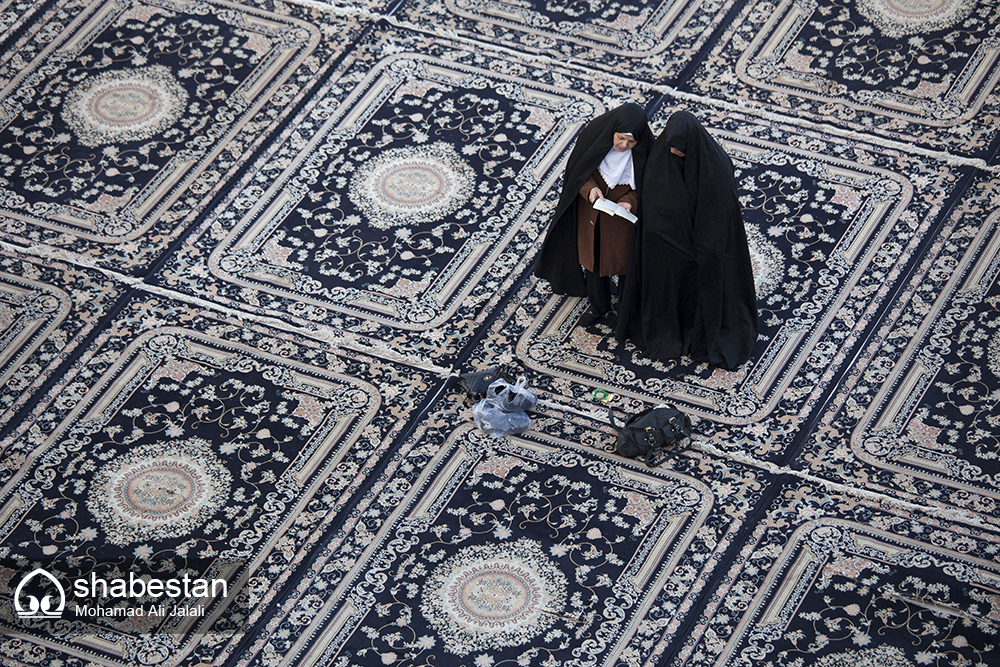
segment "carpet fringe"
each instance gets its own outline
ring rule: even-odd
[[[290,4],[321,10],[338,16],[354,18],[358,17],[369,18],[376,21],[386,16],[372,12],[364,8],[340,6],[316,0],[283,0]]]
[[[443,378],[456,374],[454,368],[440,366],[427,359],[399,352],[384,344],[371,344],[361,341],[353,334],[317,325],[315,328],[299,327],[278,318],[248,312],[232,308],[190,295],[146,283],[141,280],[98,265],[91,260],[72,252],[43,245],[34,245],[28,248],[0,241],[0,248],[18,255],[27,255],[43,260],[58,261],[97,272],[133,289],[188,304],[211,312],[215,312],[241,323],[246,322],[265,325],[289,334],[311,339],[339,349],[348,350],[404,364],[424,370]]]
[[[837,494],[856,498],[911,513],[917,513],[956,523],[971,525],[981,528],[996,529],[997,527],[976,517],[975,515],[956,509],[936,507],[901,500],[892,496],[839,483],[798,470],[764,461],[743,453],[723,450],[696,436],[692,440],[690,449],[700,451],[722,460],[730,460],[765,471],[776,476],[792,476],[817,485]],[[573,413],[595,421],[609,423],[607,409],[579,407],[560,401],[539,398],[537,405],[548,410]]]
[[[661,84],[649,84],[606,72],[595,71],[577,60],[560,60],[547,55],[527,53],[514,48],[472,40],[449,30],[437,28],[430,30],[390,16],[355,7],[343,7],[315,0],[284,0],[289,3],[314,8],[337,16],[384,21],[398,28],[434,35],[476,48],[530,60],[539,64],[567,68],[621,87],[648,91],[730,112],[748,113],[767,120],[825,133],[842,138],[865,142],[904,153],[937,160],[954,167],[969,167],[985,172],[1000,174],[1000,165],[989,165],[982,159],[957,156],[945,151],[938,151],[769,111],[747,99],[738,104],[686,92]],[[0,247],[16,254],[26,254],[40,259],[60,261],[99,272],[134,289],[220,313],[239,322],[250,321],[337,347],[416,367],[444,378],[456,375],[454,367],[442,367],[425,358],[404,354],[384,344],[372,344],[361,341],[355,335],[320,326],[314,328],[298,327],[280,319],[239,310],[154,285],[100,266],[76,253],[41,245],[25,248],[0,240]],[[993,527],[967,512],[918,504],[821,478],[801,471],[760,460],[742,453],[725,451],[705,442],[695,439],[691,447],[722,459],[730,459],[778,475],[790,475],[821,486],[834,492],[910,512],[916,512],[955,522],[984,527]],[[608,421],[605,411],[578,408],[564,402],[539,399],[538,406],[558,412],[570,412],[595,421]]]
[[[793,476],[808,482],[816,484],[834,493],[876,503],[884,507],[890,507],[910,513],[916,513],[934,517],[952,522],[973,525],[980,528],[997,528],[972,514],[957,509],[928,506],[899,499],[888,495],[851,486],[815,476],[803,471],[773,464],[739,452],[725,451],[705,441],[693,437],[691,448],[724,459],[731,459],[741,463],[765,470],[774,475],[784,475]]]
[[[811,121],[766,110],[756,102],[745,100],[738,104],[682,91],[664,84],[651,84],[621,76],[588,68],[585,63],[573,59],[561,60],[546,55],[523,52],[510,47],[476,41],[459,35],[453,31],[437,28],[430,30],[390,16],[369,15],[377,17],[397,27],[433,35],[478,48],[521,58],[550,66],[567,68],[622,87],[648,91],[732,112],[748,114],[768,120],[805,129],[818,131],[845,139],[860,141],[908,154],[941,161],[950,166],[967,167],[994,174],[1000,174],[1000,165],[990,165],[984,159],[958,156],[949,152],[922,148],[905,142],[893,140],[842,128],[830,124]],[[297,0],[304,3],[310,0]]]
[[[220,313],[238,322],[247,321],[268,326],[293,335],[297,335],[328,344],[339,349],[349,350],[412,366],[433,373],[442,378],[452,377],[456,372],[454,368],[440,366],[429,360],[401,353],[384,344],[371,344],[363,342],[353,335],[334,331],[326,327],[309,328],[297,327],[278,318],[245,312],[171,290],[146,283],[140,280],[97,265],[89,259],[65,250],[39,245],[27,248],[0,240],[0,248],[8,252],[42,259],[59,261],[98,272],[136,290],[186,303],[206,310]],[[731,460],[760,469],[777,476],[788,475],[819,485],[833,492],[910,512],[915,512],[954,522],[985,528],[996,528],[971,514],[955,509],[939,508],[901,500],[887,495],[842,484],[787,467],[773,464],[739,452],[725,451],[695,437],[690,447],[724,460]],[[538,406],[556,412],[570,412],[595,421],[608,422],[607,411],[577,407],[562,401],[539,399]]]

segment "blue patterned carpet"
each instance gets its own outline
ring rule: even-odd
[[[1000,157],[1000,7],[985,0],[836,0],[615,2],[463,0],[381,2],[98,0],[0,1],[0,665],[4,667],[751,667],[994,667],[1000,663]],[[610,325],[575,326],[587,304],[555,294],[530,271],[560,192],[563,164],[587,120],[626,101],[645,106],[655,133],[676,108],[696,113],[733,158],[755,273],[762,331],[750,361],[733,373],[686,360],[655,363],[614,342]],[[198,608],[201,616],[155,612],[163,596],[139,597],[142,614],[21,618],[21,583],[37,568],[65,581],[192,574],[228,583],[228,595],[174,595],[167,610]],[[691,447],[656,468],[616,456],[606,409],[590,399],[594,388],[606,388],[625,412],[668,401],[691,414],[697,434]],[[456,374],[497,362],[517,362],[539,396],[530,432],[494,441],[477,430]],[[101,608],[125,608],[125,601],[104,593]]]

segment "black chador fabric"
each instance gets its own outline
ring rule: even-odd
[[[646,159],[652,140],[645,111],[636,104],[627,103],[594,119],[581,131],[567,164],[561,197],[535,266],[535,276],[548,280],[554,293],[575,296],[586,296],[584,275],[579,260],[577,233],[577,204],[579,192],[613,147],[615,132],[631,134],[637,142],[632,151],[633,166],[637,188],[641,182]],[[640,211],[632,211],[636,215],[640,215]]]
[[[758,336],[758,310],[748,245],[737,194],[733,165],[728,155],[692,114],[680,111],[673,114],[649,154],[641,194],[643,215],[637,225],[616,332],[619,343],[629,339],[650,358],[665,360],[686,356],[731,370],[748,360]],[[671,146],[685,154],[683,158],[671,153]]]

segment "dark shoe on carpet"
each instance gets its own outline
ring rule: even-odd
[[[581,317],[578,322],[578,326],[587,327],[602,319],[607,313],[598,313],[590,306]]]

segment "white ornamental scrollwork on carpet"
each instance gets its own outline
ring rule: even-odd
[[[435,222],[444,218],[464,205],[472,194],[475,175],[468,163],[459,156],[454,147],[442,141],[426,146],[391,149],[369,159],[359,168],[352,179],[349,192],[352,200],[364,214],[369,224],[378,229],[389,229],[417,223]]]
[[[712,129],[733,160],[756,283],[762,333],[757,351],[743,368],[733,372],[701,366],[686,359],[663,361],[649,359],[630,344],[617,344],[612,324],[599,324],[593,328],[576,326],[586,301],[550,295],[544,280],[521,290],[518,315],[493,328],[498,340],[518,339],[516,356],[541,376],[539,382],[561,395],[584,397],[597,386],[630,400],[686,404],[693,414],[747,427],[752,438],[761,437],[761,452],[775,446],[777,427],[766,428],[760,420],[801,404],[821,388],[821,378],[831,377],[833,365],[845,363],[845,342],[857,338],[872,307],[878,305],[887,280],[898,280],[897,263],[908,260],[920,218],[935,211],[915,194],[940,186],[912,173],[896,156],[785,128],[747,123],[741,115],[719,115]],[[581,383],[570,391],[563,382]],[[781,143],[771,140],[776,134],[784,137]]]
[[[232,169],[250,158],[246,148],[275,128],[276,119],[290,112],[290,102],[305,81],[295,79],[292,72],[329,48],[318,27],[296,17],[300,10],[278,13],[249,4],[238,6],[227,3],[96,2],[84,8],[69,0],[58,0],[15,37],[0,60],[0,100],[4,109],[0,145],[7,160],[0,181],[0,232],[19,243],[48,244],[87,256],[89,260],[129,273],[151,265],[191,223]]]
[[[443,25],[463,36],[563,62],[586,63],[586,67],[607,71],[641,80],[660,81],[679,74],[733,5],[733,1],[699,2],[688,0],[664,0],[648,3],[609,3],[586,0],[560,0],[541,3],[519,2],[515,0],[447,0],[437,3],[404,3],[396,14],[404,24],[424,30],[439,30]]]
[[[731,21],[707,59],[700,63],[682,88],[741,105],[757,105],[772,112],[800,117],[821,123],[832,122],[850,130],[962,155],[986,158],[994,153],[998,139],[996,86],[1000,78],[1000,44],[995,29],[1000,15],[995,3],[966,0],[858,0],[783,0],[775,2],[751,1]]]
[[[666,624],[639,621],[655,608],[668,619],[684,616],[682,599],[697,582],[701,569],[713,569],[712,550],[747,507],[754,481],[729,473],[723,486],[676,471],[653,469],[562,440],[568,425],[553,422],[524,437],[492,442],[443,402],[441,415],[420,426],[375,487],[378,493],[362,501],[364,511],[355,532],[334,536],[324,573],[334,564],[350,564],[349,580],[334,589],[322,574],[293,596],[301,602],[276,615],[273,647],[282,651],[299,634],[317,637],[310,649],[326,663],[405,662],[437,664],[458,657],[470,664],[545,664],[573,655],[604,666],[662,633]],[[694,543],[700,555],[682,559],[677,545]],[[722,472],[706,461],[698,476],[715,478]],[[716,506],[716,493],[725,495],[727,506]]]
[[[524,228],[556,174],[554,169],[577,129],[600,106],[595,100],[541,83],[429,57],[398,54],[367,70],[357,92],[334,113],[303,120],[296,139],[277,146],[243,190],[233,195],[236,207],[247,211],[213,251],[208,266],[213,275],[231,286],[224,289],[238,301],[268,306],[311,322],[339,320],[341,312],[412,331],[444,327],[455,312],[498,295],[481,284],[508,275],[498,264],[525,261]],[[275,165],[288,165],[276,179],[273,174]]]
[[[869,359],[854,383],[837,394],[823,418],[832,431],[813,436],[800,456],[812,471],[882,491],[889,489],[915,502],[980,511],[1000,505],[993,467],[1000,456],[998,393],[992,388],[1000,371],[1000,215],[996,205],[997,179],[981,176],[961,200],[906,287],[907,298],[898,302],[886,319],[893,324],[871,342],[865,356]],[[834,433],[850,434],[850,441],[830,436]]]
[[[709,632],[702,640],[706,650],[688,665],[753,665],[765,660],[780,667],[807,664],[834,667],[865,664],[906,667],[946,656],[950,664],[988,664],[988,656],[995,652],[995,627],[1000,615],[1000,575],[996,562],[982,555],[983,541],[939,525],[931,543],[919,535],[926,530],[911,519],[859,503],[851,506],[859,521],[821,516],[823,491],[803,486],[795,490],[801,500],[770,508],[773,517],[786,516],[789,523],[757,531],[753,538],[753,555],[720,586],[721,609],[736,610],[736,616],[717,615],[698,628]],[[914,662],[898,644],[897,637],[904,636],[917,658]],[[803,520],[791,506],[814,513],[815,518]],[[872,526],[862,521],[874,517]]]
[[[82,144],[92,147],[146,139],[163,132],[178,121],[187,110],[188,93],[167,67],[156,65],[127,71],[109,71],[84,80],[84,84],[68,93],[63,109],[63,118],[73,130]]]
[[[5,455],[25,462],[21,469],[0,469],[0,505],[7,558],[43,559],[65,580],[114,577],[142,565],[167,568],[166,561],[224,572],[232,591],[250,576],[246,594],[202,600],[210,612],[184,619],[151,613],[140,618],[81,617],[67,626],[18,628],[19,636],[52,653],[74,652],[80,637],[101,633],[108,643],[92,647],[92,659],[106,665],[133,665],[135,656],[148,654],[154,665],[167,657],[190,656],[211,624],[225,626],[280,589],[296,568],[296,553],[319,537],[362,485],[432,384],[419,370],[295,339],[280,332],[211,318],[211,314],[179,302],[142,295],[123,305],[109,326],[29,416],[2,442]],[[0,618],[4,633],[13,631],[8,619]]]

